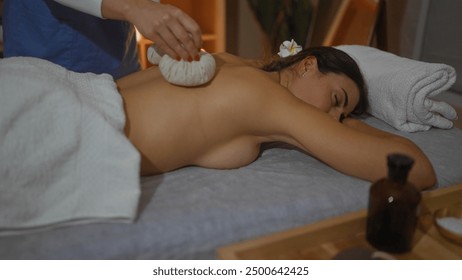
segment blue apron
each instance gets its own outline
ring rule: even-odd
[[[115,78],[122,77],[139,69],[135,30],[129,22],[102,19],[74,10],[50,0],[4,0],[3,24],[4,34],[4,57],[19,56],[31,56],[46,59],[73,71],[80,72],[109,73]]]

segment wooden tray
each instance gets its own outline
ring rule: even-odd
[[[365,230],[367,211],[361,210],[305,226],[251,240],[229,245],[218,249],[218,256],[223,259],[332,259],[340,252],[349,248],[357,247],[373,249],[365,239]],[[397,259],[462,259],[462,246],[455,244],[441,236],[434,225],[433,218],[434,211],[445,206],[462,201],[462,184],[423,193],[422,213],[414,240],[414,245],[412,251],[404,254],[390,254]]]

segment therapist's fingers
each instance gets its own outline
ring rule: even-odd
[[[160,28],[157,33],[161,36],[170,49],[173,49],[183,60],[190,60],[196,56],[202,45],[200,28],[195,21],[186,14],[180,10],[178,10],[171,14],[163,17],[164,23],[163,28]]]
[[[180,9],[174,6],[166,4],[159,4],[148,0],[143,6],[137,7],[138,9],[130,14],[131,21],[145,37],[155,42],[157,46],[163,50],[167,54],[173,58],[180,58],[184,60],[190,60],[196,57],[202,44],[201,37],[201,31],[199,26],[193,19]]]
[[[160,49],[161,49],[168,55],[173,58],[187,60],[191,60],[190,55],[175,36],[169,28],[160,28],[156,33],[152,39]]]
[[[177,53],[182,59],[186,60],[190,60],[194,58],[198,53],[200,45],[197,46],[189,32],[187,32],[183,26],[177,20],[172,20],[167,26],[169,28],[162,28],[157,32],[162,39],[168,47]]]
[[[200,26],[190,17],[186,14],[183,16],[178,18],[179,24],[184,27],[184,31],[180,29],[176,32],[172,27],[172,31],[177,35],[177,39],[179,35],[184,38],[185,47],[191,54],[191,51],[197,52],[202,46],[202,34]],[[186,31],[186,34],[183,32]],[[179,32],[180,34],[176,33]],[[188,44],[188,46],[185,45]]]
[[[187,32],[183,27],[182,25],[178,24],[169,27],[169,28],[173,35],[175,40],[180,43],[179,45],[187,52],[189,57],[193,58],[197,55],[199,50],[201,46],[200,44],[196,44],[193,38],[191,33]]]

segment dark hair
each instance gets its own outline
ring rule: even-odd
[[[355,60],[346,53],[333,47],[328,47],[322,46],[320,47],[315,47],[307,48],[294,55],[275,60],[263,66],[262,70],[269,72],[273,72],[280,71],[293,65],[301,61],[308,56],[314,56],[317,60],[317,65],[320,72],[325,74],[331,72],[338,74],[343,74],[350,78],[357,86],[359,90],[359,101],[351,114],[360,115],[366,112],[368,106],[367,91],[363,76]]]

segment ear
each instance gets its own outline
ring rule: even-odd
[[[301,63],[302,68],[304,71],[308,71],[312,70],[317,69],[317,60],[315,56],[308,56],[302,60]]]
[[[316,57],[312,56],[309,56],[305,58],[298,64],[298,76],[301,77],[305,77],[306,74],[315,70],[317,70],[317,61]]]

